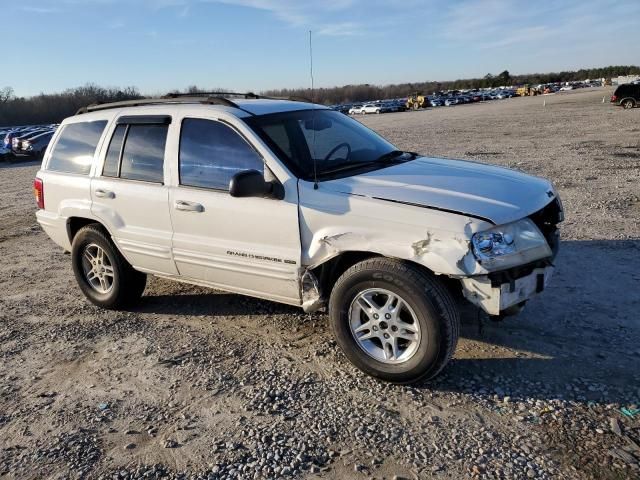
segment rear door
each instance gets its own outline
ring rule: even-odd
[[[182,118],[176,171],[172,176],[172,184],[169,195],[171,216],[174,229],[173,254],[178,269],[181,275],[204,284],[228,290],[296,305],[300,304],[298,273],[300,262],[300,242],[297,204],[298,200],[295,180],[284,182],[285,200],[277,200],[262,198],[233,198],[228,193],[229,181],[236,172],[253,169],[271,175],[265,167],[264,154],[254,147],[251,141],[251,132],[227,118],[194,116]]]
[[[133,266],[146,272],[171,275],[177,273],[171,254],[172,225],[169,213],[168,190],[164,177],[164,164],[166,139],[171,120],[170,116],[122,116],[117,119],[112,126],[102,168],[95,175],[91,182],[92,212],[109,228],[119,249]]]

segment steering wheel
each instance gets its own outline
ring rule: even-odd
[[[338,145],[331,150],[325,157],[323,161],[326,162],[340,149],[344,147],[348,148],[347,149],[347,154],[345,160],[348,160],[351,154],[351,148],[349,144],[345,142],[343,142]]]

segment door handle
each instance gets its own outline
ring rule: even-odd
[[[95,191],[95,195],[96,197],[113,199],[114,197],[115,199],[115,193],[111,191],[109,191],[102,189],[96,189]]]
[[[204,211],[204,206],[198,203],[179,200],[175,200],[174,206],[176,210],[196,212],[200,213]]]

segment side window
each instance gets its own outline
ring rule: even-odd
[[[165,125],[130,125],[128,130],[123,148],[120,172],[120,178],[162,183],[164,178],[163,173],[164,155],[166,139],[168,127]]]
[[[166,139],[168,126],[163,124],[119,124],[113,134],[108,149],[102,174],[103,176],[145,181],[157,183],[162,183],[164,179],[163,170]]]
[[[85,122],[68,124],[64,126],[53,149],[50,159],[47,166],[48,170],[70,173],[74,173],[88,175],[90,170],[97,145],[101,137],[107,122],[105,121],[95,121],[91,122]]]
[[[180,181],[181,185],[227,190],[231,179],[238,172],[252,169],[264,172],[263,158],[233,129],[221,122],[201,119],[183,119],[180,141],[179,164]]]

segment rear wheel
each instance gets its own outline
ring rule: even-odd
[[[420,107],[420,105],[416,100],[413,104],[413,110],[418,110]]]
[[[388,258],[375,258],[358,263],[346,271],[337,281],[331,294],[329,307],[330,321],[336,340],[350,361],[363,372],[380,379],[396,383],[410,383],[435,377],[449,361],[455,350],[459,331],[459,315],[451,295],[434,276],[414,265]]]
[[[101,227],[95,224],[83,227],[73,239],[71,255],[73,271],[79,286],[86,297],[94,304],[104,308],[115,309],[131,304],[139,299],[143,292],[146,284],[146,274],[135,270],[120,253]]]
[[[635,106],[635,102],[631,99],[627,99],[622,102],[623,109],[630,109],[634,107]]]

